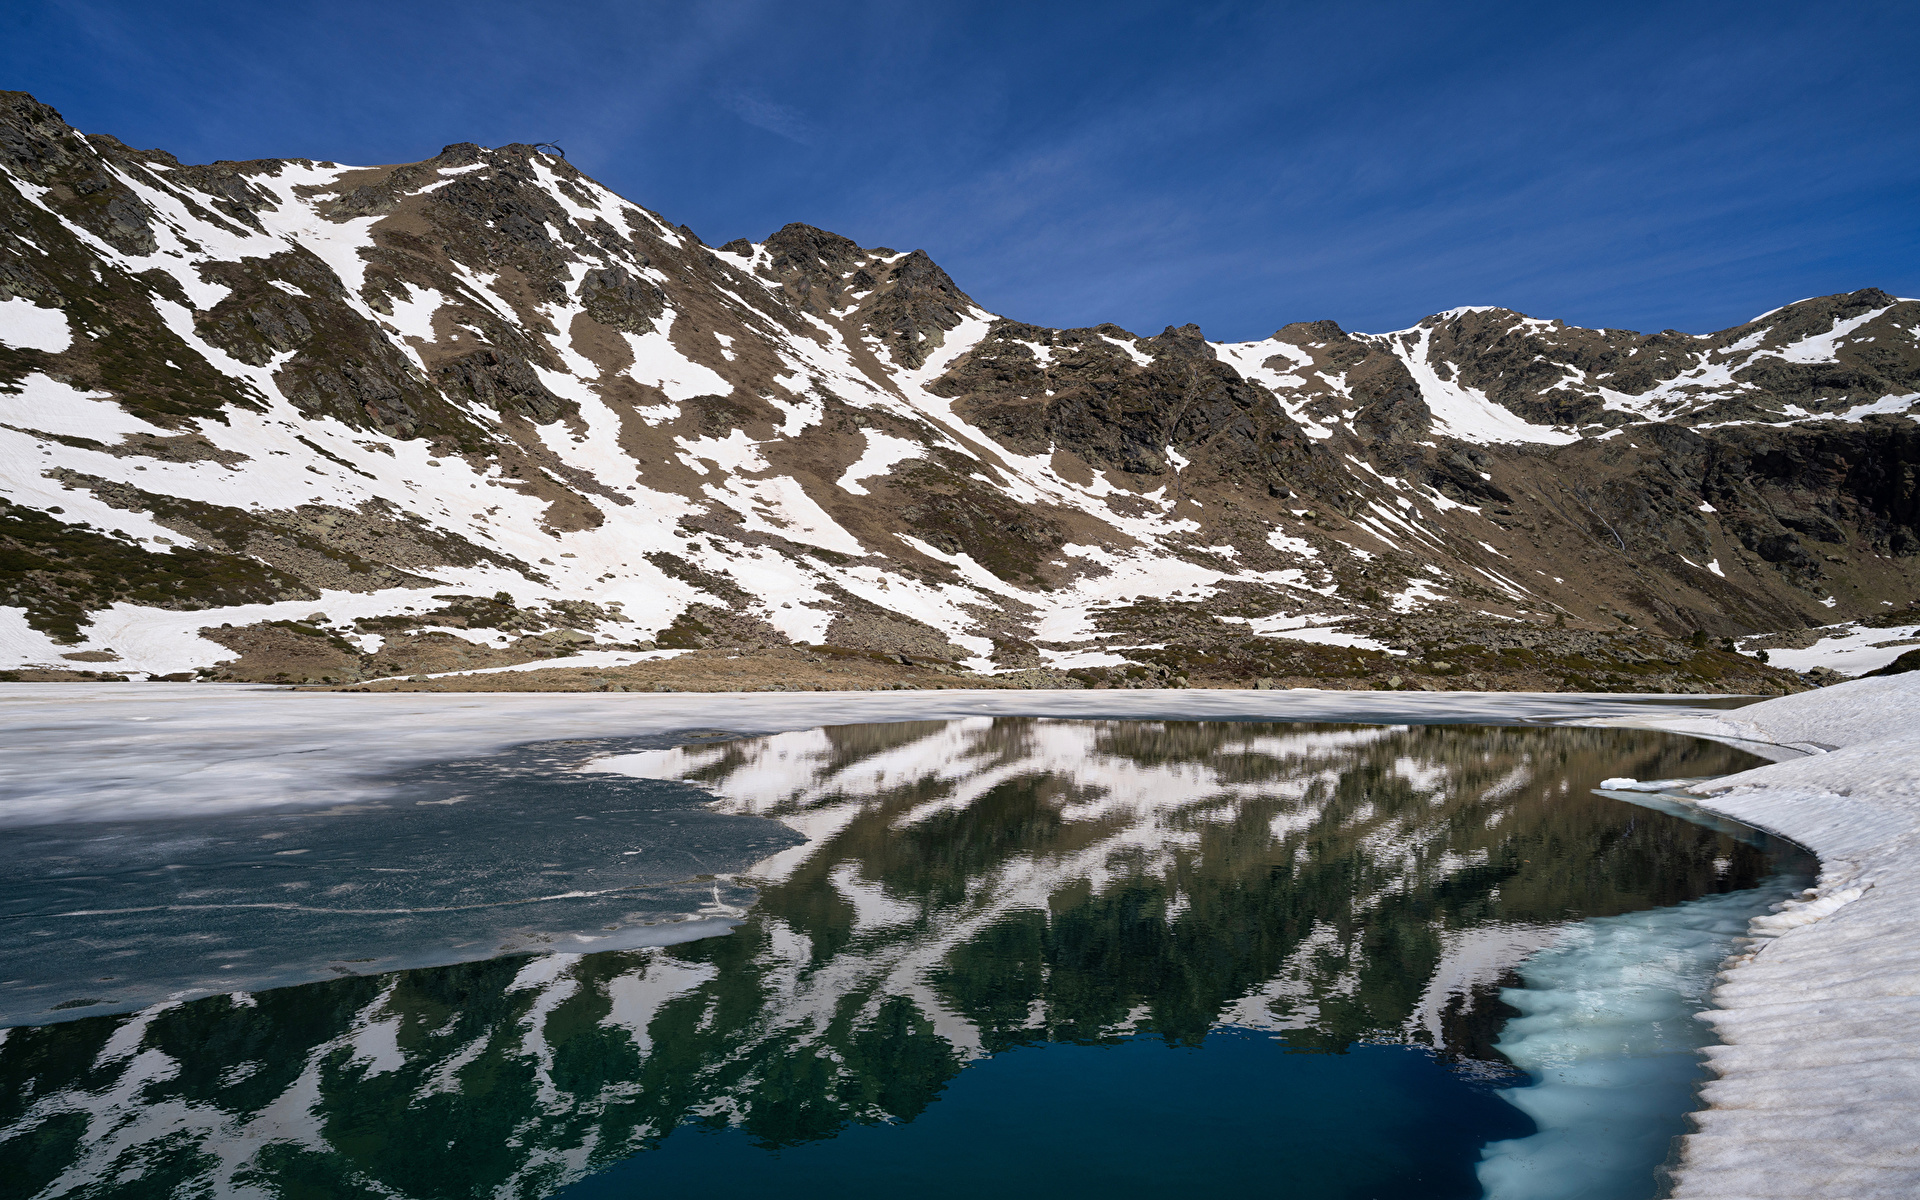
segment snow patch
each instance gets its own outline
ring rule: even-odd
[[[920,456],[927,448],[920,443],[871,430],[864,431],[865,447],[861,457],[844,472],[837,482],[839,487],[855,495],[867,495],[871,493],[858,481],[869,478],[889,474],[898,463]]]
[[[673,401],[682,401],[701,395],[730,395],[734,387],[730,382],[711,369],[686,359],[673,345],[667,334],[657,331],[644,334],[621,333],[633,354],[635,362],[626,369],[626,374],[638,383],[657,388]],[[662,323],[672,319],[668,313]]]
[[[72,344],[72,330],[66,314],[58,308],[42,308],[22,296],[0,301],[0,343],[13,348],[55,353],[63,352]]]
[[[1837,362],[1840,345],[1847,336],[1889,311],[1892,305],[1884,308],[1873,310],[1854,318],[1834,322],[1828,332],[1807,337],[1770,353],[1789,362],[1811,364]]]
[[[1532,424],[1489,399],[1483,392],[1442,378],[1430,360],[1431,325],[1391,336],[1388,344],[1406,365],[1418,385],[1438,431],[1461,440],[1476,443],[1513,443],[1566,444],[1580,439],[1578,432]],[[1418,333],[1408,345],[1408,333]]]
[[[1920,623],[1886,628],[1865,628],[1843,623],[1820,630],[1824,635],[1811,646],[1803,649],[1771,649],[1766,651],[1768,664],[1804,673],[1818,667],[1850,676],[1857,676],[1886,666],[1902,655],[1920,647]],[[1757,657],[1759,650],[1742,650],[1746,654]]]

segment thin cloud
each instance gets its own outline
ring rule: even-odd
[[[805,146],[814,146],[818,137],[815,127],[796,109],[747,92],[733,91],[719,95],[719,102],[748,124]]]

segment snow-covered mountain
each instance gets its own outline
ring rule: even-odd
[[[1499,309],[1457,308],[1393,334],[1350,334],[1329,321],[1286,325],[1263,342],[1212,344],[1192,325],[1141,338],[1116,326],[1049,330],[985,312],[923,252],[868,247],[804,224],[715,248],[535,147],[452,145],[424,163],[366,168],[292,158],[195,166],[74,129],[24,92],[0,96],[0,667],[204,673],[330,679],[523,662],[601,644],[637,654],[808,643],[957,663],[976,671],[1050,667],[1091,683],[1309,675],[1497,678],[1534,659],[1547,683],[1680,685],[1766,669],[1675,638],[1755,634],[1904,611],[1920,567],[1920,304],[1871,289],[1797,302],[1715,335],[1580,329]]]

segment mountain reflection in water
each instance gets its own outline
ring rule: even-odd
[[[1123,1062],[1214,1042],[1344,1054],[1327,1071],[1414,1053],[1491,1114],[1434,1153],[1432,1195],[1469,1194],[1479,1142],[1525,1135],[1528,1123],[1490,1098],[1490,1084],[1514,1081],[1492,1044],[1507,1013],[1496,994],[1516,963],[1569,920],[1641,910],[1755,885],[1771,871],[1765,849],[1677,818],[1591,794],[1604,777],[1704,777],[1746,768],[1749,755],[1705,742],[1623,730],[1062,721],[1006,718],[852,726],[602,757],[578,769],[702,784],[725,812],[777,817],[807,837],[742,877],[760,889],[747,921],[729,935],[664,948],[511,958],[335,980],[7,1032],[0,1046],[0,1195],[543,1196],[635,1154],[617,1175],[646,1192],[648,1163],[701,1128],[716,1129],[770,1182],[764,1148],[804,1147],[856,1127],[944,1119],[937,1102],[964,1070],[996,1071],[996,1063],[1101,1062],[1085,1086],[1128,1087]],[[1267,1168],[1318,1152],[1306,1126],[1268,1129]],[[1211,1146],[1185,1145],[1187,1179],[1203,1182]],[[992,1056],[1052,1042],[1084,1048]]]

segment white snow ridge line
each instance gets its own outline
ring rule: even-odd
[[[1752,923],[1758,947],[1735,959],[1714,993],[1715,1008],[1701,1014],[1724,1043],[1706,1050],[1715,1079],[1704,1086],[1695,1131],[1684,1138],[1672,1192],[1675,1200],[1911,1199],[1920,1193],[1920,1039],[1920,787],[1920,672],[1851,682],[1765,702],[1721,717],[1679,717],[1626,723],[1731,741],[1787,747],[1811,753],[1693,787],[1701,807],[1795,840],[1820,855],[1823,870],[1812,894]]]

